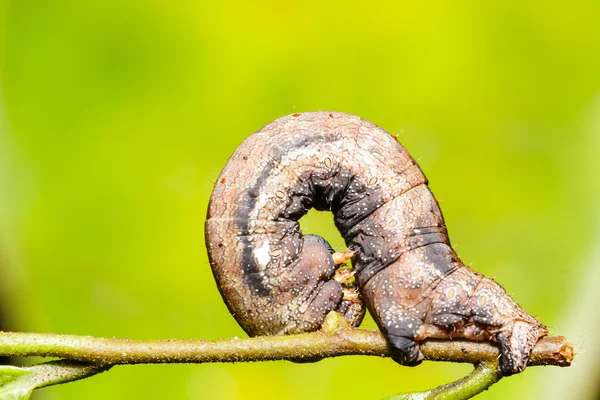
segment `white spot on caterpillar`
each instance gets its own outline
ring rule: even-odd
[[[255,248],[253,252],[256,261],[260,266],[264,268],[269,263],[271,259],[270,252],[269,241],[267,240],[261,247],[257,248]]]

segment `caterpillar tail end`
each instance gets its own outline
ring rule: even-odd
[[[547,335],[549,331],[541,324],[535,324],[527,321],[517,320],[512,322],[509,326],[502,328],[500,332],[495,336],[501,353],[499,367],[503,376],[508,376],[522,372],[526,368],[529,357],[532,351],[539,339]]]

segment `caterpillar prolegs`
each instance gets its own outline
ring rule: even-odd
[[[492,340],[497,342],[501,351],[500,368],[506,376],[522,371],[536,342],[547,333],[546,327],[528,314],[494,281],[486,278],[464,265],[451,247],[441,210],[427,185],[427,180],[415,161],[393,136],[371,123],[353,115],[330,112],[315,112],[292,115],[277,119],[246,139],[236,150],[219,176],[210,200],[205,232],[209,258],[218,287],[229,309],[242,328],[251,336],[295,333],[319,329],[329,311],[339,311],[354,326],[358,326],[364,314],[364,303],[388,340],[395,360],[403,365],[417,365],[422,359],[418,343],[426,338],[462,337],[473,340]],[[335,253],[324,239],[315,235],[302,235],[298,221],[310,208],[332,211],[335,223],[350,250],[344,254]],[[337,264],[352,256],[358,290],[348,279],[349,273],[337,271]]]

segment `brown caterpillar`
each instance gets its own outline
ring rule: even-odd
[[[497,342],[501,351],[500,368],[505,376],[522,371],[536,342],[547,333],[546,327],[529,315],[496,283],[465,266],[451,247],[441,210],[427,185],[427,180],[415,161],[393,137],[376,125],[352,115],[328,112],[315,112],[287,116],[272,122],[244,141],[234,153],[220,175],[211,197],[206,224],[206,240],[211,266],[220,291],[231,313],[249,335],[271,335],[318,330],[330,310],[341,312],[353,326],[358,326],[364,314],[363,300],[391,346],[394,360],[404,365],[416,365],[423,359],[418,343],[426,338],[462,337],[473,340],[492,340]],[[333,211],[335,223],[350,250],[343,254],[335,253],[321,236],[301,234],[298,221],[310,208]],[[352,256],[359,293],[349,282],[347,273],[336,274],[336,264]]]

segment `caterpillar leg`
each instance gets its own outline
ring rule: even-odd
[[[410,366],[415,366],[420,364],[424,358],[423,354],[420,351],[419,346],[416,340],[422,321],[417,318],[411,317],[405,314],[399,314],[395,313],[394,318],[384,320],[385,327],[385,331],[392,354],[392,359],[401,365]]]
[[[289,333],[311,331],[319,329],[323,323],[327,314],[331,311],[336,311],[345,317],[352,326],[358,326],[362,320],[365,310],[356,285],[349,281],[354,273],[342,272],[336,280],[336,263],[333,256],[334,252],[330,245],[321,237],[316,235],[304,235],[303,249],[298,262],[293,271],[293,279],[297,286],[296,290],[301,293],[297,300],[297,306],[294,313],[295,323],[286,331]],[[353,252],[345,251],[342,256],[336,258],[339,265],[352,256]]]
[[[341,284],[343,285],[352,281],[354,277],[355,273],[355,271],[349,268],[345,267],[345,265],[343,265],[343,266],[337,269],[333,279],[337,281]]]
[[[333,252],[332,255],[333,260],[336,265],[340,265],[348,261],[356,254],[353,250],[347,249],[346,251],[342,252]]]
[[[339,266],[333,278],[342,285],[343,295],[341,304],[337,311],[347,319],[351,326],[355,327],[359,325],[363,318],[366,310],[358,286],[354,280],[355,270],[346,266],[345,262],[350,260],[356,253],[352,250],[348,249],[343,252],[333,252],[332,257],[335,264]]]
[[[333,279],[337,281],[342,285],[343,296],[340,305],[336,311],[343,315],[347,319],[351,326],[356,327],[360,324],[365,314],[366,308],[362,299],[362,296],[357,285],[353,279],[354,275],[354,270],[344,269],[341,273],[339,269]]]

